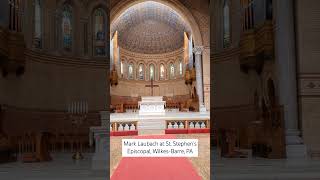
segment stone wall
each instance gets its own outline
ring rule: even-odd
[[[20,77],[15,76],[15,74],[10,74],[5,78],[0,75],[0,83],[1,87],[0,96],[0,100],[1,104],[6,104],[11,106],[37,109],[58,110],[66,110],[68,103],[75,101],[84,100],[88,101],[89,109],[94,111],[106,109],[107,105],[107,93],[108,89],[107,84],[107,71],[108,73],[107,63],[97,63],[93,60],[88,61],[84,59],[70,58],[65,58],[57,56],[45,55],[37,52],[29,51],[26,55],[26,60],[25,73]]]
[[[146,81],[141,81],[123,80],[119,80],[119,84],[116,86],[112,86],[110,89],[110,93],[111,95],[124,96],[131,96],[135,97],[142,96],[150,96],[151,94],[151,88],[147,88],[144,86],[149,85],[150,85],[150,82]],[[155,85],[159,85],[159,87],[155,87],[153,91],[155,96],[173,96],[184,95],[188,95],[190,94],[189,87],[185,83],[184,79],[178,79],[174,80],[160,81],[154,83]]]
[[[300,115],[300,125],[302,130],[303,138],[308,150],[310,156],[316,155],[319,156],[320,150],[319,132],[320,126],[320,86],[320,48],[319,44],[320,40],[320,1],[316,0],[305,1],[301,0],[296,0],[296,33],[298,68],[299,107]]]
[[[211,76],[213,84],[211,85],[212,89],[212,100],[213,108],[220,107],[232,107],[242,105],[253,104],[254,92],[258,86],[255,74],[251,73],[247,74],[241,71],[239,57],[240,54],[239,43],[241,32],[240,1],[230,1],[229,5],[230,7],[230,20],[231,42],[230,46],[226,48],[223,47],[223,17],[222,15],[223,1],[211,1],[211,16],[210,20],[211,26],[210,33],[211,31],[211,55],[210,60],[211,68]]]
[[[185,85],[184,76],[187,64],[183,63],[183,55],[184,51],[183,48],[169,53],[159,54],[144,54],[132,52],[124,49],[120,47],[120,54],[121,60],[123,64],[123,72],[122,74],[118,63],[116,66],[119,74],[120,79],[118,85],[111,87],[110,92],[111,95],[124,96],[147,96],[151,95],[151,89],[144,86],[150,85],[150,75],[149,68],[152,63],[155,68],[155,78],[154,84],[159,85],[159,87],[154,88],[154,95],[169,96],[186,95],[190,95],[190,86]],[[142,64],[144,69],[144,79],[139,81],[138,69],[140,64]],[[128,78],[128,65],[132,63],[134,68],[133,73],[133,79]],[[169,67],[172,62],[175,68],[175,75],[172,79],[169,74],[170,70]],[[163,64],[165,68],[165,75],[164,79],[160,79],[160,65]],[[182,72],[180,75],[179,64],[182,61]],[[204,75],[205,78],[211,78],[209,77]]]
[[[213,54],[212,60],[213,60],[212,68],[213,73],[212,74],[214,84],[213,85],[213,101],[212,103],[214,107],[231,107],[239,105],[244,105],[253,104],[254,91],[257,86],[256,82],[252,76],[241,71],[240,67],[239,58],[239,52],[238,48],[233,48],[235,49],[230,49],[225,51]]]

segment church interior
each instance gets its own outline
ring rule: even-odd
[[[187,139],[192,137],[199,140],[200,154],[197,158],[189,159],[193,166],[188,163],[181,162],[180,167],[185,166],[196,170],[188,172],[188,179],[209,179],[210,171],[210,69],[210,40],[209,36],[210,30],[209,2],[203,1],[200,7],[190,12],[184,4],[175,4],[169,1],[129,1],[125,4],[117,3],[110,11],[110,106],[110,171],[111,179],[126,179],[126,175],[122,173],[125,166],[127,172],[144,175],[139,169],[146,169],[145,165],[139,168],[140,161],[129,161],[121,156],[121,140],[128,137],[137,138],[168,138]],[[158,175],[156,171],[150,170],[152,174],[156,174],[161,179],[166,179],[175,171],[181,171],[169,165],[173,159],[168,158],[168,163],[155,162],[161,170],[168,172],[166,176]],[[93,133],[97,135],[101,132],[101,128],[95,128]],[[148,177],[141,177],[137,175],[135,179],[148,179]],[[143,164],[153,164],[149,160]],[[194,176],[192,172],[196,172],[200,176]]]
[[[209,179],[235,180],[286,179],[320,179],[320,143],[319,139],[320,117],[320,45],[320,1],[314,0],[111,0],[0,0],[0,179],[66,179],[89,180],[156,179],[164,180],[173,177],[186,180]],[[130,159],[121,156],[122,139],[145,139],[197,139],[199,143],[199,156],[195,158]]]

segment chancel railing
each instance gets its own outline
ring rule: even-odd
[[[210,128],[210,121],[208,120],[167,120],[166,123],[166,129],[203,129]]]
[[[137,130],[138,121],[124,121],[122,122],[111,122],[110,125],[110,130],[111,132],[126,131],[133,131]]]

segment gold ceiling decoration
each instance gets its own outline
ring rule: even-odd
[[[191,33],[191,28],[183,19],[179,14],[170,7],[160,3],[151,1],[144,2],[134,5],[126,10],[126,11],[117,18],[111,26],[111,34],[118,30],[119,34],[119,46],[130,51],[139,53],[150,54],[158,54],[171,52],[183,47],[184,39],[184,32]]]

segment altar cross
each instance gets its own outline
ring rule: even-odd
[[[159,87],[159,85],[154,85],[153,82],[153,78],[151,78],[150,82],[151,80],[151,84],[149,85],[145,85],[145,87],[151,87],[151,96],[153,96],[153,88],[155,87]]]

